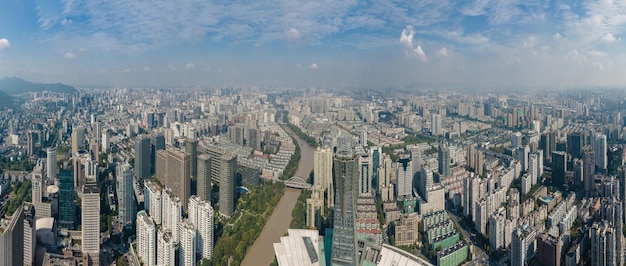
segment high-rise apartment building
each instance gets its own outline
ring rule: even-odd
[[[133,169],[128,162],[122,164],[118,164],[116,170],[116,177],[117,181],[116,186],[118,209],[118,216],[120,224],[125,225],[131,224],[135,220],[134,217],[136,213],[136,206],[134,198],[134,193],[133,186],[134,182],[133,175]]]
[[[137,233],[137,254],[143,263],[143,265],[157,265],[156,255],[157,253],[156,244],[156,226],[153,221],[151,217],[143,210],[137,213],[137,219],[136,223]]]
[[[175,259],[176,243],[173,238],[172,234],[170,230],[164,229],[162,227],[158,229],[157,236],[157,259],[156,261],[157,265],[175,265]]]
[[[370,193],[373,191],[371,186],[372,184],[372,168],[371,159],[368,154],[358,154],[359,164],[359,193]]]
[[[510,266],[523,266],[527,265],[534,256],[536,251],[536,232],[533,228],[526,225],[519,225],[514,231],[512,237],[511,247],[510,254]]]
[[[334,193],[332,173],[333,161],[333,153],[331,149],[327,148],[317,148],[314,152],[314,186],[321,188],[325,192],[327,193],[327,207],[329,208],[334,205]],[[321,197],[325,193],[320,193]]]
[[[622,233],[616,231],[612,225],[610,225],[608,221],[604,220],[599,222],[594,223],[590,230],[591,250],[591,264],[601,266],[616,265],[616,235]]]
[[[333,168],[335,189],[336,187],[334,211],[334,226],[332,246],[331,261],[331,265],[356,265],[358,261],[357,251],[356,228],[356,204],[359,172],[357,159],[351,146],[345,145],[339,146],[335,156]]]
[[[595,193],[595,183],[594,179],[595,167],[595,155],[593,149],[589,146],[585,146],[582,151],[583,169],[583,186],[586,197],[592,197]]]
[[[178,250],[179,254],[179,261],[178,265],[183,266],[196,266],[196,228],[193,223],[188,220],[183,220],[181,227],[180,241]]]
[[[214,213],[210,203],[202,200],[198,197],[194,195],[189,199],[189,220],[195,225],[197,233],[196,236],[196,252],[206,259],[211,260],[213,252],[213,221]]]

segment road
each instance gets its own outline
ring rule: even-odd
[[[471,263],[466,265],[476,266],[481,265],[488,265],[489,256],[487,254],[483,249],[478,246],[476,241],[476,237],[471,235],[468,231],[465,224],[461,221],[459,217],[452,212],[448,211],[450,218],[457,224],[458,224],[464,239],[469,240],[474,246],[475,254],[474,252],[474,257]]]
[[[243,266],[270,265],[274,260],[274,252],[273,243],[279,243],[281,238],[287,231],[291,222],[291,215],[301,191],[300,189],[285,188],[285,192],[269,219],[263,228],[259,236],[255,241],[252,246],[247,252],[241,264]],[[314,157],[314,149],[310,146],[287,127],[283,127],[287,132],[297,140],[301,152],[301,156],[296,175],[306,179],[313,168]]]

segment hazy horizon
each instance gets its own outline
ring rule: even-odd
[[[623,3],[609,0],[593,1],[569,5],[562,1],[495,1],[483,0],[460,3],[449,1],[398,2],[385,0],[368,3],[356,1],[253,1],[245,4],[226,1],[197,2],[143,1],[4,1],[0,14],[0,77],[18,77],[34,82],[63,83],[77,87],[213,87],[229,86],[352,88],[403,88],[416,84],[438,88],[474,88],[489,89],[540,88],[625,87],[626,53],[621,37],[626,29],[626,9]]]

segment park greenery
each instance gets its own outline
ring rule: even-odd
[[[297,200],[296,204],[292,212],[292,219],[290,224],[290,228],[303,229],[307,228],[306,225],[306,203],[307,199],[311,197],[311,190],[304,190],[299,196]]]
[[[11,191],[9,194],[10,199],[7,208],[6,215],[9,216],[13,215],[13,214],[24,201],[30,201],[31,192],[30,194],[31,186],[31,181],[27,179],[22,182],[17,181],[11,184]]]
[[[317,140],[313,137],[310,136],[302,131],[300,128],[293,124],[289,123],[287,123],[288,127],[294,132],[296,133],[296,135],[307,142],[307,144],[314,148],[316,148],[319,144]]]
[[[2,169],[12,171],[32,171],[33,167],[34,167],[34,163],[27,159],[11,160],[9,158],[5,157],[0,157],[0,169]]]
[[[291,157],[281,176],[280,177],[281,180],[286,180],[294,176],[298,168],[301,156],[301,151],[299,146],[295,139],[292,136],[292,139],[295,145],[295,149],[294,153]]]
[[[235,266],[240,264],[248,250],[259,235],[267,220],[277,205],[284,192],[284,184],[281,182],[262,181],[258,188],[251,188],[249,194],[242,194],[239,198],[238,207],[238,211],[228,220],[223,221],[221,225],[217,225],[222,229],[216,231],[217,239],[212,260],[209,265],[227,265],[230,259],[230,265]]]

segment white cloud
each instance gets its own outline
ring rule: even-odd
[[[597,50],[592,50],[588,52],[588,54],[596,57],[605,57],[609,55],[606,52]]]
[[[69,59],[73,59],[75,58],[75,54],[71,52],[67,52],[64,54],[64,58]]]
[[[292,27],[284,32],[287,41],[292,42],[296,42],[300,40],[301,36],[300,32],[295,28]]]
[[[405,54],[410,57],[415,56],[417,56],[420,60],[425,61],[426,61],[426,54],[422,48],[421,45],[414,46],[413,42],[414,38],[414,32],[413,27],[409,25],[409,26],[405,27],[402,32],[400,38],[400,43],[404,45],[405,47]]]
[[[557,32],[557,33],[552,36],[554,40],[558,40],[562,39],[562,38],[561,34]]]
[[[310,68],[316,70],[314,69],[318,69],[318,65],[316,63],[312,63],[310,66]]]
[[[617,41],[618,40],[613,34],[609,33],[608,33],[602,37],[601,40],[604,42],[609,43],[613,43]]]
[[[1,38],[0,41],[0,50],[2,50],[6,48],[9,48],[11,45],[8,39],[4,38]]]
[[[187,63],[185,66],[186,69],[191,70],[195,69],[196,65],[195,67],[195,64],[191,63]]]
[[[437,51],[437,55],[444,57],[447,57],[448,55],[448,51],[446,47],[443,47]]]

